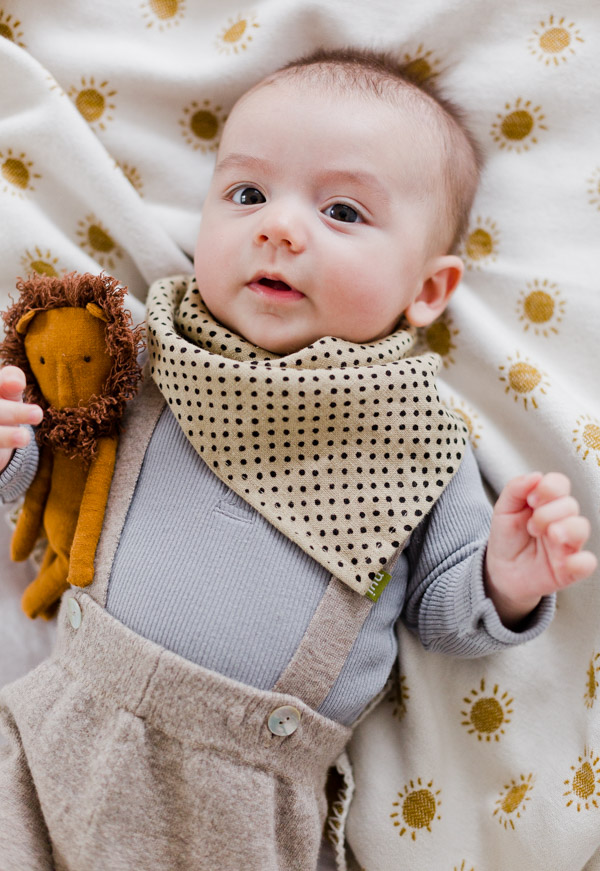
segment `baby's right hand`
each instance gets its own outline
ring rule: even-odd
[[[6,366],[0,369],[0,473],[8,464],[15,448],[21,448],[28,444],[31,434],[19,424],[29,424],[35,426],[41,422],[43,415],[42,409],[37,405],[27,404],[22,401],[23,393],[26,383],[25,375],[22,370],[15,366]]]

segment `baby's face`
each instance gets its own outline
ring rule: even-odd
[[[234,108],[224,130],[214,176],[205,205],[194,261],[199,290],[210,311],[220,322],[258,346],[279,354],[292,353],[327,335],[365,344],[393,332],[403,311],[410,321],[410,305],[421,290],[432,260],[432,241],[436,205],[423,180],[437,170],[428,165],[415,121],[383,101],[358,94],[323,93],[300,81],[278,80],[247,95]]]

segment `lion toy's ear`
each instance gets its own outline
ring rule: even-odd
[[[90,314],[108,324],[109,318],[100,306],[95,303],[91,302],[86,305],[86,309]]]
[[[15,327],[17,333],[21,335],[26,334],[30,323],[36,314],[42,310],[37,308],[31,310],[27,312],[20,318]]]

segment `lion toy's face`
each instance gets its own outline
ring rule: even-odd
[[[24,344],[29,364],[44,397],[53,408],[61,409],[86,405],[91,397],[100,395],[111,370],[113,361],[106,348],[105,322],[85,308],[61,307],[38,312],[28,324]]]

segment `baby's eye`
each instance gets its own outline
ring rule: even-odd
[[[362,219],[357,211],[346,203],[335,203],[325,209],[325,214],[337,221],[349,223],[361,222]]]
[[[238,204],[245,205],[256,205],[266,202],[266,198],[264,196],[258,189],[251,187],[242,187],[235,190],[231,196],[232,201]]]

